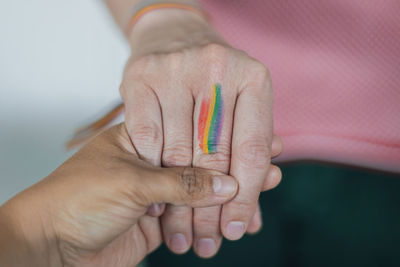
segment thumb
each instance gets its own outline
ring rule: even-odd
[[[199,168],[178,167],[174,168],[154,168],[149,176],[141,182],[141,197],[145,206],[148,206],[155,203],[168,203],[176,205],[188,205],[194,207],[202,207],[219,205],[227,202],[235,196],[238,189],[238,184],[232,176],[225,175],[215,171]]]

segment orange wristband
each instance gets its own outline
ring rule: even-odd
[[[142,8],[134,14],[128,25],[126,29],[126,33],[128,36],[134,26],[142,16],[149,12],[154,10],[165,9],[178,9],[190,11],[201,15],[204,17],[208,18],[208,17],[200,8],[193,6],[184,4],[176,3],[156,3],[144,7]]]

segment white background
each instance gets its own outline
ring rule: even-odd
[[[96,117],[120,99],[118,89],[121,79],[123,67],[129,54],[129,49],[103,3],[98,0],[7,0],[0,0],[0,205],[20,191],[46,176],[73,153],[64,149],[64,144],[76,128]]]

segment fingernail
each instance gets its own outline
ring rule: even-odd
[[[214,192],[218,195],[225,196],[230,196],[234,194],[236,192],[237,188],[237,183],[233,178],[229,176],[225,176],[221,175],[222,176],[214,176],[213,179],[213,188]]]
[[[183,252],[187,250],[188,246],[188,244],[186,238],[183,234],[179,233],[175,233],[177,234],[172,235],[169,242],[172,250],[175,252]]]
[[[197,241],[197,250],[198,254],[203,257],[207,257],[212,255],[215,253],[216,249],[216,244],[214,240],[210,238],[203,238]]]
[[[150,210],[148,210],[150,214],[159,214],[160,210],[159,204],[152,204],[149,209]]]
[[[245,227],[243,222],[235,221],[231,221],[227,226],[226,230],[227,238],[231,240],[235,240],[239,239],[243,236],[245,228]]]

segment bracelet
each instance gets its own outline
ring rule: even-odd
[[[132,12],[133,15],[126,28],[126,33],[128,36],[134,26],[142,16],[151,11],[161,9],[178,9],[190,11],[198,14],[208,19],[209,17],[202,9],[201,7],[197,5],[185,4],[177,2],[163,3],[156,1],[150,1],[146,0],[141,2],[135,6]],[[149,2],[154,2],[150,4]]]

